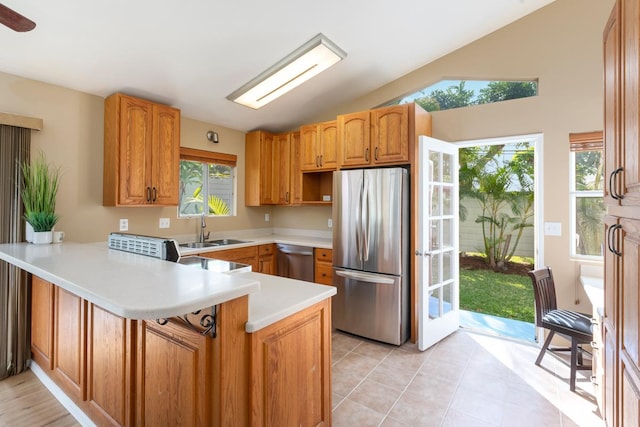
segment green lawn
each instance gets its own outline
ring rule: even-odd
[[[534,299],[531,281],[528,276],[514,275],[509,275],[486,270],[464,270],[460,269],[460,309],[534,323]]]

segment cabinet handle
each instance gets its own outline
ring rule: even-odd
[[[590,375],[590,379],[591,383],[595,386],[597,386],[600,384],[598,384],[596,375],[592,375],[591,377]]]
[[[157,191],[156,187],[153,187],[153,196],[152,201],[155,203],[157,200]]]
[[[607,235],[607,244],[609,251],[616,255],[620,257],[622,256],[622,254],[618,249],[614,247],[614,243],[613,239],[614,235],[617,230],[622,229],[622,226],[619,224],[615,224],[610,227],[609,228]]]
[[[320,167],[324,166],[323,165],[323,155],[321,155],[319,156],[320,162]]]
[[[597,342],[595,341],[591,341],[590,346],[591,346],[593,350],[599,350],[600,347],[599,346]]]
[[[365,150],[365,161],[368,162],[369,162],[370,159],[368,158],[370,157],[369,154],[369,150],[368,146]]]
[[[285,197],[285,202],[288,203],[289,203],[289,192],[286,192]]]
[[[622,200],[625,196],[617,192],[617,184],[618,180],[616,179],[618,174],[625,170],[621,167],[619,167],[610,174],[609,181],[609,189],[611,197],[616,200]]]
[[[379,147],[375,147],[375,153],[374,158],[377,162],[378,158]]]
[[[320,157],[318,156],[316,156],[316,167],[319,167],[320,166],[319,161],[320,161]]]
[[[147,202],[151,202],[151,188],[149,187],[147,187],[147,195],[146,200]]]

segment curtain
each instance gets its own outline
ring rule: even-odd
[[[20,269],[0,260],[0,380],[19,373],[26,369],[30,354],[29,289],[27,273]],[[4,125],[0,125],[0,243],[11,243],[24,241],[23,207],[20,195],[21,182],[20,165],[30,158],[30,129]]]

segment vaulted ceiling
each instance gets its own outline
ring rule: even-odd
[[[3,4],[35,21],[37,25],[31,32],[19,33],[0,25],[0,71],[103,96],[119,91],[179,107],[184,116],[244,131],[260,128],[276,131],[289,129],[307,122],[316,115],[362,96],[408,73],[548,4],[554,0],[400,0],[322,0],[223,1],[201,0],[60,0],[54,1],[4,0]],[[306,83],[261,109],[255,110],[232,103],[226,96],[319,33],[323,33],[348,53],[346,59]]]

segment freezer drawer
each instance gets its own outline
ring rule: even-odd
[[[337,289],[337,294],[333,297],[332,306],[332,325],[337,329],[371,339],[397,345],[403,344],[407,340],[409,331],[408,306],[408,295],[399,276],[366,273],[357,271],[334,268],[334,284]]]

